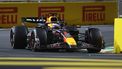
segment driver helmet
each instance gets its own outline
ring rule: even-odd
[[[47,18],[47,23],[56,23],[58,20],[57,16],[55,15],[57,14],[50,14],[49,18]]]

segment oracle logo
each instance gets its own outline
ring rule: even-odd
[[[82,7],[83,9],[83,16],[82,21],[85,22],[92,22],[101,21],[105,21],[105,6],[84,6]]]
[[[40,17],[41,16],[48,17],[49,15],[49,13],[57,13],[57,16],[63,20],[64,20],[64,6],[52,6],[48,7],[39,7],[38,10],[38,16]]]
[[[0,7],[0,24],[16,24],[17,22],[17,14],[18,10],[17,7]]]

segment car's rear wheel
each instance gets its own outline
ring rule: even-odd
[[[27,45],[27,28],[24,26],[17,26],[13,29],[11,29],[10,34],[10,39],[11,45],[13,49],[24,49]]]
[[[32,38],[32,42],[31,40],[32,44],[32,51],[36,51],[35,52],[44,50],[45,48],[46,50],[47,40],[47,34],[45,29],[40,28],[36,28],[36,33],[31,35],[34,36]]]
[[[35,35],[33,31],[31,34],[31,50],[35,52],[38,52],[40,50],[36,47],[40,47],[39,39],[38,41],[36,37],[35,39]]]
[[[87,30],[85,34],[86,39],[85,37],[86,44],[87,43],[91,44],[95,47],[93,48],[89,48],[87,49],[89,53],[96,53],[100,52],[102,47],[103,47],[103,40],[102,35],[99,29],[97,28],[91,28]]]

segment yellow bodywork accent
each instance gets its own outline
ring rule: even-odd
[[[76,46],[77,44],[75,40],[73,39],[75,38],[69,37],[71,38],[66,38],[66,43],[67,41],[68,45],[71,45]]]

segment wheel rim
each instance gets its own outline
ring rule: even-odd
[[[32,38],[31,45],[31,49],[33,50],[35,42],[34,38],[33,40]]]
[[[31,39],[31,49],[32,51],[36,51],[40,45],[39,39],[34,37],[35,36],[32,32]]]
[[[11,30],[10,37],[11,46],[14,47],[14,34]]]
[[[40,48],[40,43],[39,42],[34,40],[33,38],[32,40],[32,51],[34,51],[38,50],[39,46]]]

